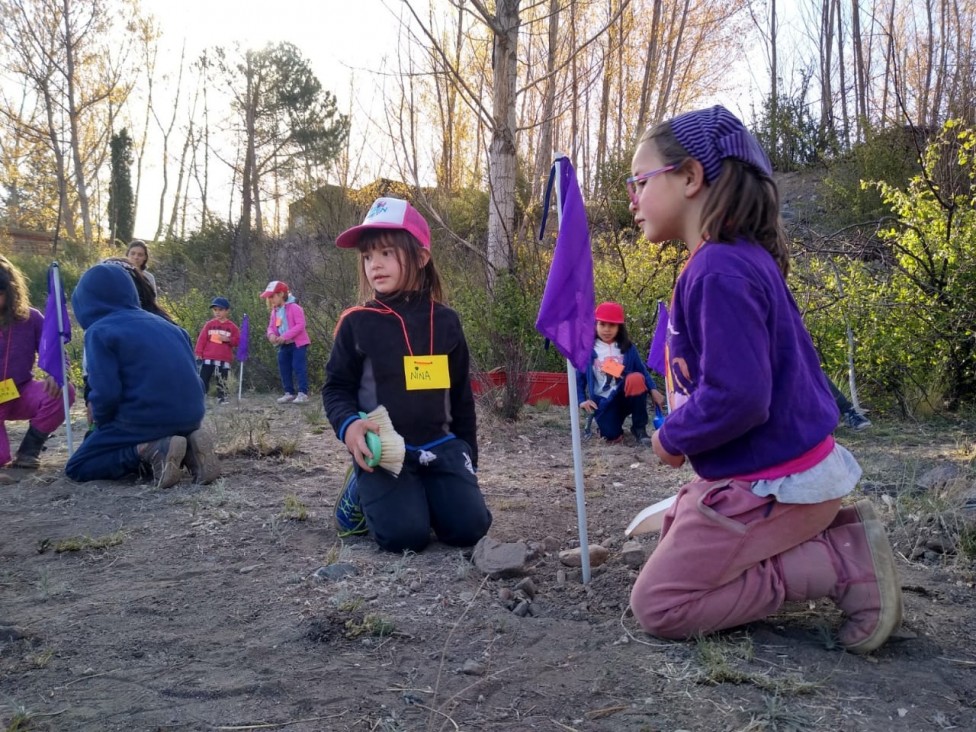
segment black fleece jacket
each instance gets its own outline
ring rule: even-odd
[[[430,355],[431,351],[431,299],[426,292],[369,301],[364,307],[348,309],[340,318],[326,372],[323,401],[326,414],[338,437],[344,437],[344,429],[360,411],[368,412],[382,404],[388,411],[394,427],[408,445],[421,446],[452,433],[470,445],[473,465],[478,465],[475,406],[469,376],[470,356],[459,318],[453,309],[438,303],[433,303],[433,354],[447,356],[451,384],[449,389],[407,390],[403,359],[410,354],[405,340],[404,325],[414,356]],[[386,311],[383,306],[393,310],[400,318]]]

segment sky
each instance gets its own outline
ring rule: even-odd
[[[398,24],[394,12],[400,12],[401,3],[391,0],[141,0],[142,9],[155,16],[162,31],[160,57],[178,60],[181,46],[186,41],[186,59],[193,59],[205,48],[238,44],[243,48],[263,48],[266,44],[287,41],[298,47],[325,88],[336,96],[340,111],[345,114],[379,114],[369,105],[382,97],[369,91],[377,84],[373,72],[382,67],[384,57],[389,56],[395,43]],[[161,185],[151,163],[145,167],[135,230],[138,237],[151,238],[155,231]],[[356,87],[349,86],[354,77]]]
[[[340,112],[352,116],[351,148],[366,157],[382,159],[383,151],[370,148],[379,142],[357,135],[357,120],[382,118],[380,86],[385,78],[378,72],[396,52],[398,27],[397,14],[404,12],[404,4],[398,0],[140,0],[143,9],[155,16],[162,30],[160,57],[177,64],[182,44],[186,43],[187,59],[194,59],[204,48],[239,44],[244,48],[261,48],[270,43],[288,41],[298,47],[325,88],[336,96]],[[146,154],[135,232],[137,237],[152,238],[156,228],[161,187],[158,155]],[[749,53],[754,60],[735,72],[742,75],[742,86],[765,89],[761,48]],[[749,113],[748,95],[738,93],[734,98],[709,100],[724,104],[741,116]],[[797,23],[796,3],[789,0],[779,2],[781,23],[785,26]],[[162,95],[164,84],[157,86],[157,97]],[[171,164],[171,175],[175,175],[175,164]]]

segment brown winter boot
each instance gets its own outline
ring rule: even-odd
[[[869,501],[863,500],[841,512],[828,529],[815,538],[778,556],[789,600],[816,599],[829,596],[845,614],[845,620],[838,632],[840,643],[853,653],[867,653],[880,647],[900,624],[902,613],[901,591],[893,556],[883,525],[876,515]]]
[[[31,469],[38,469],[40,466],[40,453],[43,449],[46,441],[50,435],[39,431],[34,426],[29,426],[15,457],[12,463],[12,467]]]
[[[219,461],[215,453],[213,437],[209,432],[201,428],[191,433],[187,439],[187,447],[185,455],[184,464],[190,472],[194,483],[207,485],[211,483],[220,477],[221,471]]]
[[[176,485],[182,477],[182,465],[187,448],[187,439],[181,436],[172,436],[159,439],[153,442],[140,444],[137,449],[140,459],[152,467],[153,473],[157,488],[166,489]]]

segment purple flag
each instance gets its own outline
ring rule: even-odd
[[[68,313],[65,295],[61,285],[59,268],[55,261],[48,269],[48,295],[45,308],[45,315],[38,350],[38,366],[53,378],[63,388],[65,384],[65,361],[62,351],[62,345],[71,341],[71,325]],[[59,304],[61,316],[61,326],[59,329]]]
[[[665,375],[665,347],[669,315],[665,304],[661,301],[658,302],[658,315],[656,329],[650,347],[646,364],[650,369],[663,376]]]
[[[581,371],[586,371],[595,338],[593,263],[586,212],[574,169],[568,158],[562,158],[553,165],[558,173],[556,183],[559,187],[561,206],[558,236],[551,266],[536,323],[536,329],[553,343],[562,355]]]
[[[248,357],[249,318],[246,313],[243,317],[240,330],[240,336],[236,354],[237,361],[242,362],[246,361]]]

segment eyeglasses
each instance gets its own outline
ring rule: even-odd
[[[677,165],[669,165],[664,167],[644,173],[640,175],[627,178],[626,183],[629,196],[632,203],[636,206],[639,202],[639,197],[640,193],[643,189],[643,184],[648,180],[656,176],[676,169]]]

